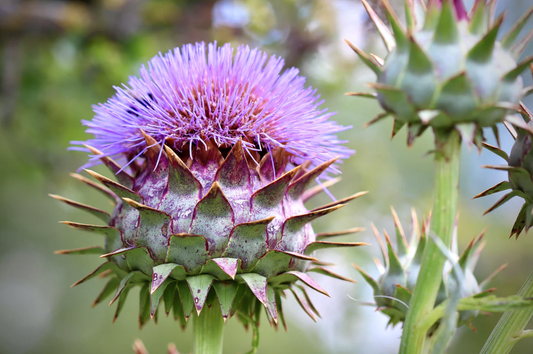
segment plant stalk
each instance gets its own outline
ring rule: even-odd
[[[446,246],[451,245],[454,222],[456,217],[459,187],[460,156],[461,140],[458,133],[454,130],[445,134],[443,139],[436,131],[435,176],[435,191],[433,211],[431,222],[431,231],[441,239]],[[441,283],[443,270],[446,259],[435,243],[430,238],[424,253],[420,271],[410,304],[403,330],[400,350],[400,354],[422,354],[426,337],[426,330],[417,325],[434,307],[438,291]]]
[[[533,316],[533,308],[525,308],[520,310],[508,311],[503,314],[481,351],[481,354],[508,354],[512,349],[518,340],[528,335],[523,336],[523,330]],[[532,272],[521,288],[517,295],[524,298],[529,298],[533,297],[533,272]]]
[[[199,316],[194,316],[193,325],[194,338],[193,347],[193,354],[222,354],[223,350],[223,344],[224,322],[219,307],[214,304],[210,306],[204,306]]]

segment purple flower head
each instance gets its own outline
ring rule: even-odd
[[[71,142],[76,145],[86,144],[101,150],[105,155],[131,158],[143,154],[148,147],[141,131],[154,138],[160,144],[165,143],[177,151],[191,151],[194,146],[200,147],[210,140],[220,147],[230,147],[240,140],[248,153],[254,152],[266,153],[277,147],[282,147],[290,154],[292,162],[298,164],[310,159],[314,166],[335,157],[345,158],[354,152],[341,145],[343,141],[338,140],[335,134],[348,129],[328,119],[335,114],[319,108],[322,102],[314,89],[304,86],[305,78],[298,75],[298,69],[291,68],[282,72],[284,61],[280,58],[242,45],[235,51],[229,43],[219,47],[215,44],[196,43],[177,48],[164,55],[160,54],[141,67],[139,77],[130,77],[128,84],[116,88],[116,94],[105,103],[94,106],[95,117],[90,121],[82,121],[94,138],[84,142]],[[99,157],[92,157],[89,166],[100,162]],[[75,149],[88,151],[80,147]]]

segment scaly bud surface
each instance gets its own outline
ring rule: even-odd
[[[386,26],[366,1],[362,0],[369,15],[375,24],[388,50],[388,55],[383,59],[365,53],[348,42],[357,55],[377,74],[377,83],[369,84],[377,93],[347,93],[350,95],[377,98],[385,111],[367,124],[369,125],[389,116],[394,117],[393,137],[404,125],[408,125],[408,146],[429,127],[441,134],[446,134],[454,128],[468,145],[476,144],[480,149],[483,139],[482,127],[494,127],[496,123],[504,121],[524,125],[511,114],[518,110],[518,104],[522,97],[531,92],[532,88],[524,88],[520,75],[533,60],[533,56],[520,61],[518,60],[533,35],[533,30],[515,44],[516,38],[533,12],[532,6],[501,40],[497,39],[504,16],[494,19],[494,9],[496,1],[477,0],[468,14],[461,0],[429,0],[427,7],[422,0],[405,1],[407,29],[403,27],[387,0],[381,0],[392,31]]]
[[[384,229],[385,242],[384,244],[378,230],[372,225],[374,234],[381,248],[384,261],[383,265],[376,257],[375,261],[380,274],[377,280],[373,278],[359,266],[353,265],[373,289],[376,308],[389,317],[389,325],[393,326],[404,321],[409,308],[412,295],[420,270],[423,254],[427,245],[430,228],[431,215],[423,221],[420,228],[416,212],[412,210],[412,233],[410,242],[408,242],[401,224],[394,209],[392,209],[396,236],[396,250],[393,246],[392,241]],[[450,259],[445,266],[443,273],[443,280],[435,303],[435,307],[449,298],[449,294],[459,292],[461,298],[473,296],[477,298],[488,295],[496,289],[489,289],[489,283],[496,274],[505,268],[504,265],[482,282],[478,283],[473,272],[484,245],[482,241],[484,232],[473,238],[461,255],[457,254],[457,222],[454,226],[454,235],[452,249],[449,256],[453,258],[453,262],[459,265],[463,273],[463,279],[460,289],[458,289],[458,282],[452,271],[453,267]],[[461,311],[458,325],[467,324],[478,315],[477,311]]]
[[[497,147],[484,143],[484,147],[493,152],[506,161],[508,165],[484,166],[484,167],[508,172],[508,181],[503,181],[492,187],[478,194],[474,198],[482,197],[494,194],[499,192],[511,190],[504,195],[491,207],[484,213],[486,214],[494,210],[516,196],[520,197],[524,199],[524,203],[512,227],[510,236],[516,235],[516,239],[525,228],[526,233],[533,225],[533,151],[532,147],[533,129],[533,115],[525,105],[521,104],[521,115],[524,125],[520,126],[515,126],[516,129],[509,125],[507,127],[515,141],[510,156],[504,151]]]

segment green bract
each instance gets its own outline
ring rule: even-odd
[[[486,148],[495,153],[506,161],[509,165],[497,166],[484,166],[484,167],[508,172],[508,181],[504,181],[475,196],[474,199],[507,190],[511,190],[502,197],[491,207],[485,213],[485,214],[497,208],[512,198],[518,196],[524,198],[524,203],[512,228],[510,236],[516,235],[517,238],[524,229],[527,231],[533,226],[533,151],[532,147],[533,129],[533,114],[521,103],[522,116],[525,125],[521,126],[516,126],[516,130],[510,126],[506,126],[515,140],[510,156],[504,151],[494,146],[484,143]]]
[[[485,0],[478,0],[468,15],[461,4],[455,4],[450,0],[430,0],[427,9],[422,1],[405,1],[407,31],[403,27],[387,0],[382,0],[386,14],[392,28],[392,33],[365,0],[362,1],[385,43],[388,53],[384,60],[374,55],[369,55],[347,42],[359,56],[377,75],[377,83],[369,84],[378,94],[360,93],[347,93],[354,96],[375,97],[386,111],[368,123],[369,125],[389,116],[394,118],[393,137],[406,123],[408,127],[408,146],[429,126],[445,133],[455,128],[468,144],[475,143],[479,148],[483,140],[482,127],[493,127],[497,123],[506,120],[514,124],[522,124],[510,114],[517,110],[519,101],[531,88],[524,89],[520,75],[533,60],[533,56],[517,63],[518,59],[533,35],[533,31],[517,43],[513,43],[533,11],[533,6],[500,41],[496,40],[504,17],[493,18],[495,0],[485,4]]]
[[[377,258],[375,261],[380,274],[377,280],[373,278],[366,272],[358,266],[354,266],[373,289],[376,308],[389,317],[389,324],[394,326],[398,323],[404,321],[420,270],[423,254],[427,245],[430,228],[430,217],[422,222],[421,231],[416,213],[412,211],[412,234],[410,243],[408,243],[402,226],[393,208],[392,210],[396,233],[396,251],[388,235],[384,230],[386,245],[382,242],[378,229],[372,226],[375,235],[381,247],[384,262],[384,266]],[[503,267],[482,282],[478,284],[473,272],[482,249],[483,245],[481,241],[484,233],[474,237],[467,247],[459,257],[457,250],[457,230],[454,226],[454,241],[452,247],[451,256],[460,267],[463,272],[464,281],[460,289],[458,289],[458,282],[452,274],[452,265],[449,260],[444,268],[443,280],[437,298],[435,306],[448,299],[449,294],[459,291],[460,298],[485,296],[495,289],[488,289],[489,282]],[[463,311],[460,315],[460,324],[468,323],[477,315],[477,311]]]
[[[281,320],[285,326],[280,299],[286,290],[291,291],[305,311],[313,318],[317,313],[303,286],[294,284],[298,281],[319,292],[328,295],[308,274],[317,273],[348,280],[322,267],[313,254],[321,248],[360,246],[364,243],[345,243],[322,241],[326,237],[356,232],[360,229],[315,235],[309,223],[317,218],[329,214],[364,192],[309,211],[303,203],[323,189],[306,187],[326,170],[333,160],[309,170],[305,164],[288,171],[288,157],[282,148],[264,155],[258,164],[246,154],[240,141],[229,150],[218,147],[209,140],[206,145],[177,152],[165,144],[164,149],[150,136],[145,135],[148,151],[130,164],[131,174],[127,173],[108,157],[103,155],[100,160],[116,174],[117,182],[92,171],[88,171],[102,186],[78,175],[74,177],[102,192],[116,205],[112,214],[55,195],[60,201],[92,213],[103,220],[103,226],[64,222],[73,228],[100,233],[105,237],[105,245],[58,252],[66,254],[98,254],[107,261],[90,274],[73,285],[77,285],[97,276],[108,276],[109,280],[96,300],[95,305],[113,294],[111,303],[118,301],[115,318],[119,315],[130,290],[137,285],[141,288],[139,321],[141,326],[151,317],[155,317],[162,298],[167,315],[171,310],[184,327],[194,309],[199,315],[203,307],[218,303],[224,320],[236,313],[246,326],[252,317],[257,322],[261,307],[265,307],[268,319],[275,326]],[[101,155],[101,151],[88,147],[96,155]]]

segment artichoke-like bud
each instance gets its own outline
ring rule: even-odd
[[[500,192],[510,190],[485,212],[486,214],[496,209],[514,197],[518,196],[524,199],[524,203],[512,227],[510,237],[514,235],[518,238],[521,232],[525,229],[526,233],[533,225],[533,151],[532,147],[533,129],[533,115],[525,105],[521,104],[521,116],[525,125],[521,127],[506,125],[508,129],[515,141],[510,155],[496,146],[484,143],[485,148],[493,152],[505,160],[508,165],[484,166],[484,167],[508,172],[508,181],[503,181],[492,187],[478,194],[473,198],[478,198]]]
[[[405,320],[406,315],[419,273],[423,254],[428,241],[431,215],[423,221],[420,229],[416,212],[412,210],[412,233],[410,242],[408,242],[401,224],[394,209],[392,209],[396,236],[396,250],[393,246],[390,237],[384,229],[385,245],[382,240],[378,230],[372,225],[374,234],[381,248],[384,265],[376,257],[375,262],[380,274],[377,280],[373,278],[357,265],[353,265],[373,289],[376,308],[391,319],[388,324],[393,326]],[[495,290],[488,288],[489,283],[496,274],[506,267],[503,266],[482,282],[478,283],[473,273],[484,244],[482,240],[484,232],[473,238],[460,256],[457,251],[457,224],[455,224],[452,249],[448,257],[461,267],[463,278],[460,284],[453,273],[451,260],[447,261],[443,273],[443,280],[436,301],[435,306],[448,299],[451,293],[459,292],[460,298],[474,296],[478,297],[486,295]],[[474,311],[461,311],[459,320],[459,324],[469,323],[478,313]]]
[[[533,30],[515,44],[515,40],[533,12],[533,6],[524,14],[501,40],[497,40],[503,16],[493,19],[496,1],[477,0],[468,14],[461,0],[429,0],[427,7],[422,0],[405,0],[405,14],[407,22],[407,31],[403,27],[387,0],[382,0],[387,18],[392,28],[392,33],[366,1],[361,0],[386,45],[389,54],[383,59],[366,53],[347,42],[363,61],[377,76],[377,83],[369,84],[378,93],[347,93],[350,95],[377,98],[385,111],[367,124],[369,125],[389,116],[394,118],[393,137],[404,125],[408,126],[408,146],[429,127],[445,134],[455,128],[470,146],[473,142],[480,148],[483,140],[482,127],[492,127],[501,121],[517,122],[510,113],[517,110],[520,99],[531,91],[531,87],[524,89],[520,75],[532,61],[533,56],[516,63],[533,35]]]
[[[116,320],[132,287],[140,286],[140,325],[156,316],[162,298],[167,316],[171,311],[184,327],[193,310],[199,314],[205,306],[219,306],[224,320],[236,313],[246,326],[252,317],[256,322],[263,306],[271,324],[277,325],[279,318],[285,326],[280,299],[287,289],[293,293],[302,307],[313,319],[316,312],[302,284],[327,295],[326,291],[310,277],[311,272],[348,280],[324,268],[315,257],[315,251],[325,248],[360,246],[364,243],[340,243],[321,240],[327,235],[315,234],[310,224],[314,220],[330,213],[365,193],[359,193],[312,210],[307,209],[303,203],[324,188],[308,188],[314,180],[335,169],[330,155],[335,154],[345,157],[352,152],[339,145],[334,133],[343,129],[318,110],[314,91],[303,88],[303,80],[294,69],[279,74],[284,62],[256,50],[240,46],[235,57],[230,46],[190,45],[153,59],[141,72],[141,78],[130,78],[130,87],[121,90],[106,103],[95,108],[96,115],[93,121],[85,123],[95,138],[82,143],[93,155],[92,163],[101,161],[114,173],[116,181],[93,171],[87,170],[100,184],[78,175],[74,177],[104,193],[115,206],[112,213],[55,196],[59,200],[98,216],[105,224],[99,225],[64,222],[73,228],[103,234],[106,245],[59,252],[66,254],[99,254],[106,262],[73,285],[77,285],[97,276],[110,278],[94,304],[112,295],[111,303],[117,301]],[[111,158],[112,154],[126,159],[127,165],[122,167]],[[354,228],[343,233],[357,232]]]

